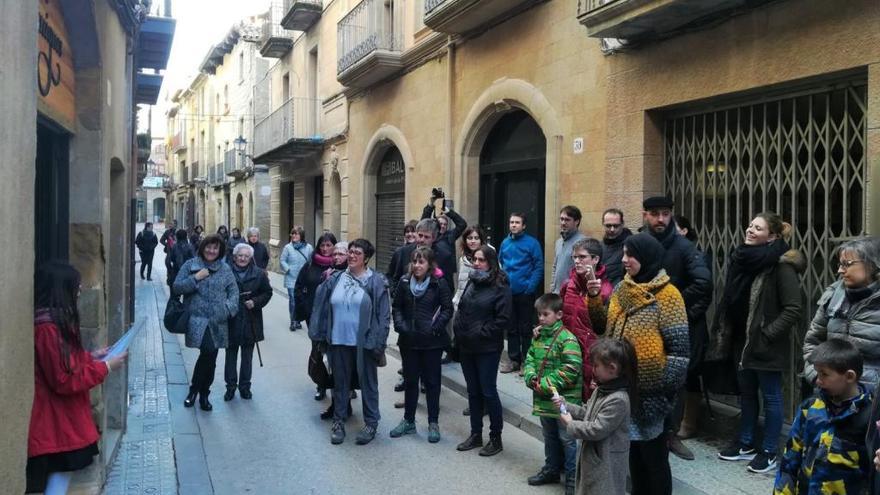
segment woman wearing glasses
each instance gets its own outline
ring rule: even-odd
[[[842,338],[851,340],[861,351],[864,359],[864,370],[860,381],[872,390],[880,378],[880,290],[880,237],[868,237],[845,242],[838,250],[838,268],[839,280],[827,288],[817,303],[817,310],[805,337],[803,349],[805,360],[804,376],[813,384],[816,374],[809,360],[809,356],[815,347],[831,338]]]
[[[348,407],[351,387],[352,371],[356,369],[362,392],[364,424],[355,441],[361,446],[374,440],[380,416],[378,400],[378,385],[377,368],[383,359],[389,330],[391,317],[388,284],[384,276],[368,267],[368,262],[376,252],[373,245],[365,239],[356,239],[348,245],[348,269],[334,272],[318,288],[315,295],[313,311],[308,325],[309,335],[320,351],[327,353],[334,379],[333,398],[334,411],[331,444],[341,444],[345,437],[344,421],[349,417]]]
[[[747,228],[743,242],[732,251],[726,266],[727,273],[722,297],[717,308],[706,356],[707,361],[729,363],[731,370],[735,368],[741,396],[742,413],[738,439],[718,454],[720,459],[730,461],[749,461],[747,469],[752,472],[764,473],[776,470],[777,446],[783,422],[782,377],[789,355],[791,333],[803,310],[799,274],[806,268],[806,261],[798,251],[791,249],[785,239],[792,228],[776,213],[767,212],[756,215]],[[762,446],[754,442],[758,419],[758,390],[763,397],[765,424]]]

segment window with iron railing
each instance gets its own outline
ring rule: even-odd
[[[402,28],[401,23],[403,16],[402,8],[403,2],[399,0],[364,0],[356,6],[339,22],[337,27],[339,56],[337,66],[337,71],[342,72],[376,50],[402,51]]]

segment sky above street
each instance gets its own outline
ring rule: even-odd
[[[265,12],[268,8],[269,0],[172,0],[172,14],[176,21],[176,29],[168,66],[157,105],[153,107],[152,118],[152,136],[165,136],[165,113],[168,107],[170,95],[178,89],[185,88],[198,72],[198,68],[211,46],[219,42],[234,24],[245,17]],[[147,106],[141,106],[138,122],[139,132],[145,132],[148,127]],[[162,11],[165,0],[154,0],[151,11],[155,14]]]

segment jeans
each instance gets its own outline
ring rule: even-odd
[[[488,410],[490,421],[490,436],[500,436],[503,424],[503,415],[501,402],[497,389],[497,376],[501,352],[479,353],[474,354],[462,352],[460,356],[461,367],[466,383],[470,413],[471,434],[482,434],[484,406]]]
[[[508,330],[507,334],[508,344],[508,356],[511,361],[522,365],[530,347],[532,339],[532,331],[535,324],[535,313],[534,304],[536,299],[534,294],[518,294],[512,296],[513,308],[513,316],[511,326]]]
[[[428,423],[437,423],[439,415],[439,400],[441,384],[441,367],[442,349],[420,350],[413,350],[401,348],[401,352],[405,390],[405,405],[404,418],[408,421],[414,421],[419,395],[419,384],[420,378],[426,389],[426,397],[428,416]]]
[[[239,346],[235,345],[230,345],[225,352],[225,366],[224,375],[227,387],[234,387],[238,386],[239,389],[249,389],[251,385],[253,355],[255,344],[250,344],[241,346],[241,358],[240,373],[237,373]]]
[[[289,303],[288,304],[289,313],[291,326],[292,326],[296,323],[295,318],[295,301],[294,294],[295,288],[287,288],[288,298]]]
[[[153,258],[154,256],[154,251],[141,251],[140,254],[141,260],[140,275],[143,279],[145,267],[147,271],[147,278],[151,278]]]
[[[631,483],[631,495],[670,495],[672,491],[672,480],[670,466],[668,460],[668,450],[667,437],[665,432],[654,439],[646,441],[630,441],[629,463]]]
[[[562,473],[563,469],[567,479],[574,479],[578,453],[577,442],[575,438],[568,433],[566,427],[562,426],[558,418],[554,418],[540,417],[544,441],[545,459],[544,471]]]
[[[366,425],[377,426],[380,419],[377,368],[378,361],[372,351],[360,349],[354,346],[336,345],[330,345],[327,352],[334,381],[334,387],[332,393],[334,412],[334,421],[344,422],[347,418],[350,401],[351,381],[353,370],[357,369],[357,375],[360,382],[364,421]]]
[[[782,401],[782,373],[778,371],[765,371],[746,369],[739,371],[737,376],[741,393],[741,403],[742,415],[740,425],[740,442],[744,445],[753,446],[754,436],[759,414],[758,393],[759,388],[762,394],[765,419],[765,424],[762,449],[771,454],[776,454],[778,442],[781,432],[783,420]]]

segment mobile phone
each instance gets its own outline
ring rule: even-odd
[[[454,201],[450,199],[444,199],[443,202],[443,209],[445,210],[454,208]]]
[[[592,266],[588,265],[586,269],[586,273],[588,281],[589,280],[594,280],[596,279],[594,270]]]

